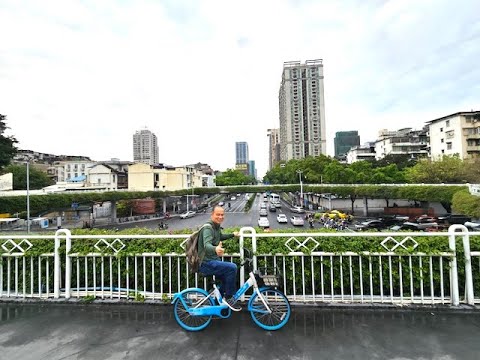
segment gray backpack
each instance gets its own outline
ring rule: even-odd
[[[187,239],[186,243],[185,248],[186,259],[191,273],[197,273],[198,271],[204,256],[204,254],[198,254],[198,239],[201,231],[204,227],[208,226],[212,227],[209,223],[203,225],[197,230],[190,235]]]

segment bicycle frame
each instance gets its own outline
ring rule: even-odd
[[[226,305],[222,304],[223,298],[217,286],[214,283],[214,288],[202,301],[192,308],[186,304],[182,296],[183,293],[188,291],[195,290],[206,293],[202,288],[193,288],[186,289],[176,294],[172,300],[172,303],[179,299],[187,310],[191,316],[218,316],[224,318],[229,317],[231,313],[230,308]],[[252,287],[253,287],[258,296],[267,310],[268,313],[271,313],[271,310],[260,291],[259,290],[258,285],[253,272],[249,272],[249,278],[242,287],[238,289],[233,298],[237,300],[243,295]],[[214,297],[219,305],[202,306],[210,297]],[[249,303],[248,311],[259,311],[252,308]],[[222,315],[222,311],[226,310],[227,308],[229,312],[225,315]]]

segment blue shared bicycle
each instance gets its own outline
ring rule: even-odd
[[[256,325],[266,330],[277,330],[283,327],[288,322],[291,312],[291,308],[288,300],[284,293],[278,289],[280,281],[279,275],[266,274],[261,271],[253,271],[251,252],[247,249],[243,249],[246,255],[240,266],[245,266],[249,274],[249,278],[242,287],[238,290],[234,296],[236,301],[251,288],[253,287],[253,293],[248,302],[247,309]],[[201,288],[189,288],[175,294],[172,301],[174,308],[174,315],[177,322],[184,329],[190,331],[199,331],[205,329],[210,323],[213,317],[223,318],[227,318],[231,316],[232,310],[226,305],[222,303],[223,298],[219,289],[214,283],[213,288],[209,293]]]

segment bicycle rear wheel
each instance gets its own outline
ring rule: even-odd
[[[214,302],[211,297],[207,298],[208,293],[197,290],[190,290],[185,292],[174,303],[174,315],[177,322],[183,329],[190,331],[199,331],[207,327],[211,323],[212,316],[198,316],[190,315],[188,311],[189,308],[193,308],[213,306]],[[184,302],[187,306],[185,308]]]
[[[266,330],[277,330],[283,327],[288,322],[291,312],[291,308],[288,300],[284,294],[279,290],[271,288],[263,288],[259,290],[271,311],[270,313],[269,313],[262,300],[255,291],[249,302],[249,309],[252,319],[257,325]]]

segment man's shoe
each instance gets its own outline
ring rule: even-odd
[[[223,304],[227,306],[233,311],[241,311],[242,308],[241,307],[239,304],[236,304],[236,299],[235,301],[234,297],[230,297],[229,299],[225,299],[225,297],[222,301],[222,305]]]

